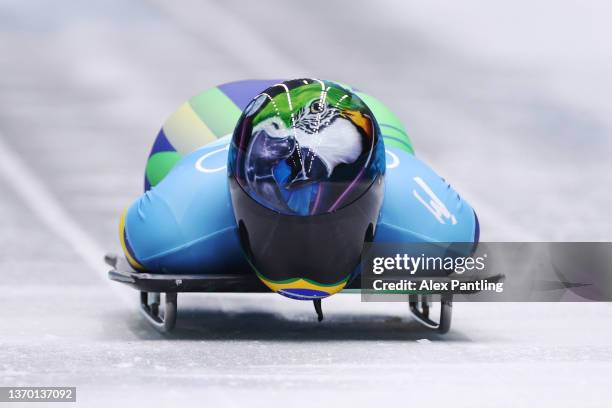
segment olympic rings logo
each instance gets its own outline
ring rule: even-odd
[[[386,154],[392,159],[391,163],[387,162],[386,167],[388,169],[393,169],[398,167],[400,163],[399,157],[394,153],[391,151],[386,149]]]
[[[219,149],[214,150],[203,155],[196,161],[195,166],[196,170],[205,173],[214,173],[226,170],[226,165],[214,168],[209,168],[204,166],[204,161],[218,153],[225,151],[229,151],[229,144]]]

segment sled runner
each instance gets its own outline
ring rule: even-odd
[[[203,274],[193,275],[171,274],[156,274],[134,270],[124,258],[113,254],[107,254],[104,261],[112,268],[108,274],[111,280],[125,284],[134,288],[140,292],[140,311],[150,324],[162,332],[169,332],[174,329],[178,313],[177,304],[178,292],[213,292],[236,293],[270,293],[269,289],[253,274],[238,273],[234,274]],[[439,317],[436,321],[431,317],[432,301],[432,294],[411,294],[408,299],[409,309],[413,317],[422,325],[441,334],[448,332],[451,326],[453,294],[441,294]],[[353,292],[361,290],[361,279],[355,279],[345,288]],[[313,304],[319,321],[323,321],[323,316],[320,299]],[[491,281],[501,281],[503,276],[495,276],[487,279]]]
[[[157,329],[163,332],[169,332],[175,327],[177,315],[177,293],[182,292],[245,292],[250,293],[269,292],[268,288],[253,274],[182,275],[178,274],[155,274],[136,271],[123,258],[113,254],[107,254],[104,261],[112,268],[108,273],[111,280],[123,283],[136,289],[140,292],[140,310],[148,321]],[[164,297],[163,304],[161,301],[163,293]],[[162,305],[164,310],[159,310]]]

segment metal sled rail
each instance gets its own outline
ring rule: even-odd
[[[241,274],[200,274],[196,275],[174,274],[154,274],[146,272],[138,272],[131,268],[127,262],[115,255],[107,254],[104,261],[113,268],[108,274],[110,279],[127,285],[144,292],[270,292],[255,275]]]
[[[105,261],[112,269],[108,272],[109,279],[128,285],[140,291],[140,309],[145,318],[157,329],[163,332],[169,332],[175,327],[177,316],[177,294],[181,292],[223,292],[246,293],[262,293],[271,291],[253,274],[200,274],[196,275],[178,274],[157,274],[135,271],[124,258],[109,253],[105,257]],[[414,318],[424,326],[442,334],[448,332],[451,326],[453,294],[440,293],[440,309],[437,321],[430,317],[431,312],[432,294],[409,294],[409,309]],[[323,318],[320,298],[313,303],[320,322]],[[346,288],[356,291],[361,291],[360,280],[356,279]],[[488,279],[496,281],[504,278],[500,274]]]
[[[269,292],[268,288],[263,285],[255,275],[237,274],[194,275],[174,274],[156,274],[135,271],[124,259],[112,254],[107,254],[104,261],[112,268],[107,275],[111,280],[125,284],[140,291],[140,311],[150,324],[162,332],[169,332],[175,327],[177,318],[177,293],[183,292]]]

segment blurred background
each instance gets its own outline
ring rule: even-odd
[[[521,305],[460,305],[454,329],[444,341],[413,326],[401,305],[360,305],[359,300],[329,299],[329,308],[338,311],[327,326],[318,326],[308,305],[268,295],[266,303],[249,296],[189,297],[179,307],[188,310],[176,337],[169,339],[151,331],[136,314],[136,294],[106,282],[102,253],[119,249],[116,231],[120,212],[141,193],[145,162],[156,133],[167,116],[191,96],[217,84],[238,79],[312,76],[348,83],[381,99],[403,120],[418,154],[457,189],[479,214],[483,241],[602,241],[611,240],[612,90],[611,6],[606,1],[400,1],[159,1],[0,1],[0,229],[0,379],[4,385],[80,385],[88,405],[104,404],[115,395],[133,402],[192,403],[191,394],[206,391],[209,401],[258,404],[250,396],[305,399],[304,383],[328,402],[342,389],[365,403],[408,382],[437,393],[440,368],[445,368],[445,385],[457,374],[487,385],[479,398],[494,398],[508,383],[520,390],[509,404],[546,396],[561,383],[575,386],[555,391],[555,405],[584,403],[574,391],[590,392],[594,404],[612,357],[611,338],[609,305],[533,305],[529,318]],[[468,403],[470,381],[463,380],[450,387]],[[363,385],[372,369],[382,377],[370,389]],[[373,353],[372,346],[391,354],[384,356]]]

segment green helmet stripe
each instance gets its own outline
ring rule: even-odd
[[[388,135],[383,133],[383,137],[384,141],[386,147],[395,147],[405,151],[411,154],[414,154],[414,151],[410,145],[405,142],[405,140]]]

